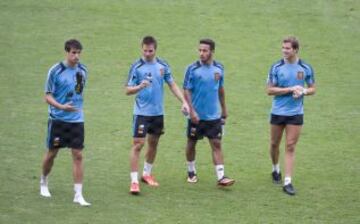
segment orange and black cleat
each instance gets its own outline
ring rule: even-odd
[[[142,176],[141,180],[148,185],[154,187],[158,187],[159,185],[159,183],[155,180],[153,176],[149,175],[145,175],[147,176]]]
[[[227,177],[225,176],[219,180],[218,181],[217,185],[219,186],[223,186],[227,187],[225,186],[230,186],[234,184],[235,182],[235,180]]]

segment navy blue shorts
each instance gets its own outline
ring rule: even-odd
[[[82,122],[75,123],[67,122],[56,120],[49,119],[48,122],[47,149],[53,149],[62,148],[66,147],[74,149],[84,149],[84,123]]]
[[[133,122],[133,137],[142,138],[146,137],[147,132],[148,133],[154,135],[160,135],[164,134],[164,120],[163,115],[156,116],[152,116],[134,115]]]
[[[273,125],[289,125],[287,124],[294,125],[303,125],[303,114],[295,115],[291,116],[287,116],[271,114],[271,118],[270,123]]]
[[[187,135],[187,137],[194,140],[198,140],[203,138],[204,136],[210,139],[221,139],[222,137],[222,123],[221,119],[218,119],[214,120],[207,121],[203,120],[200,120],[198,124],[195,124],[190,121],[192,120],[188,120]]]

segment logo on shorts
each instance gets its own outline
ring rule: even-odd
[[[190,131],[190,136],[195,137],[196,135],[196,128],[194,127],[192,127]]]
[[[60,137],[55,137],[53,142],[53,146],[56,147],[60,146]]]
[[[139,134],[143,134],[144,132],[144,126],[142,123],[140,126],[139,124],[138,133]]]
[[[215,80],[218,81],[219,81],[221,77],[220,73],[216,72],[214,75]]]
[[[297,74],[297,79],[299,80],[303,80],[304,78],[304,72],[302,71],[298,71]]]
[[[164,68],[160,68],[159,72],[160,70],[160,75],[163,76],[165,72]]]

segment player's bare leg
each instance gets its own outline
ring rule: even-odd
[[[142,149],[145,143],[145,138],[133,138],[133,143],[130,154],[130,168],[131,172],[130,174],[131,180],[130,189],[130,193],[134,194],[138,194],[140,191],[138,177],[138,166],[141,149]]]
[[[192,183],[196,183],[198,180],[196,172],[195,162],[196,154],[196,146],[197,140],[192,139],[188,138],[187,143],[186,150],[185,155],[186,153],[186,157],[188,169],[188,173],[187,182]]]
[[[212,154],[213,162],[215,166],[216,176],[217,174],[218,185],[223,186],[229,186],[231,185],[236,181],[232,179],[225,176],[224,167],[224,162],[222,150],[221,145],[221,139],[213,138],[215,139],[209,139],[209,142],[212,150]]]
[[[74,190],[75,193],[73,202],[78,203],[82,206],[90,206],[91,204],[85,201],[85,200],[82,193],[83,181],[83,159],[82,150],[80,149],[72,149],[73,167]]]
[[[301,132],[302,126],[300,125],[287,125],[285,129],[286,135],[286,140],[285,161],[285,172],[284,185],[283,189],[286,193],[290,195],[294,195],[295,191],[292,185],[291,181],[291,177],[293,173],[294,164],[295,160],[295,148],[299,138]]]
[[[287,125],[286,128],[286,142],[285,161],[285,177],[290,177],[292,176],[295,158],[295,148],[299,138],[301,132],[302,126],[300,125]]]
[[[270,130],[270,155],[272,162],[272,179],[274,183],[279,184],[281,183],[281,175],[279,161],[279,155],[280,151],[279,149],[282,137],[285,127],[285,125],[271,125]]]
[[[60,149],[49,149],[45,154],[43,159],[42,166],[42,174],[40,180],[40,195],[44,197],[51,197],[51,195],[48,188],[48,174],[50,173],[54,163],[54,161],[56,157],[59,150]]]
[[[159,142],[160,136],[161,135],[158,135],[148,134],[148,140],[147,138],[148,143],[147,152],[146,150],[145,159],[143,173],[142,177],[142,181],[151,186],[152,186],[156,187],[160,185],[158,183],[155,179],[151,174],[153,164],[155,160],[157,152],[157,147]]]

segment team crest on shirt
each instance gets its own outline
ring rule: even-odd
[[[165,72],[164,68],[160,68],[160,75],[163,76]]]
[[[298,71],[297,74],[297,79],[299,80],[303,80],[304,78],[304,72],[302,71]]]
[[[214,75],[215,80],[218,81],[219,81],[221,77],[220,73],[216,72]]]

